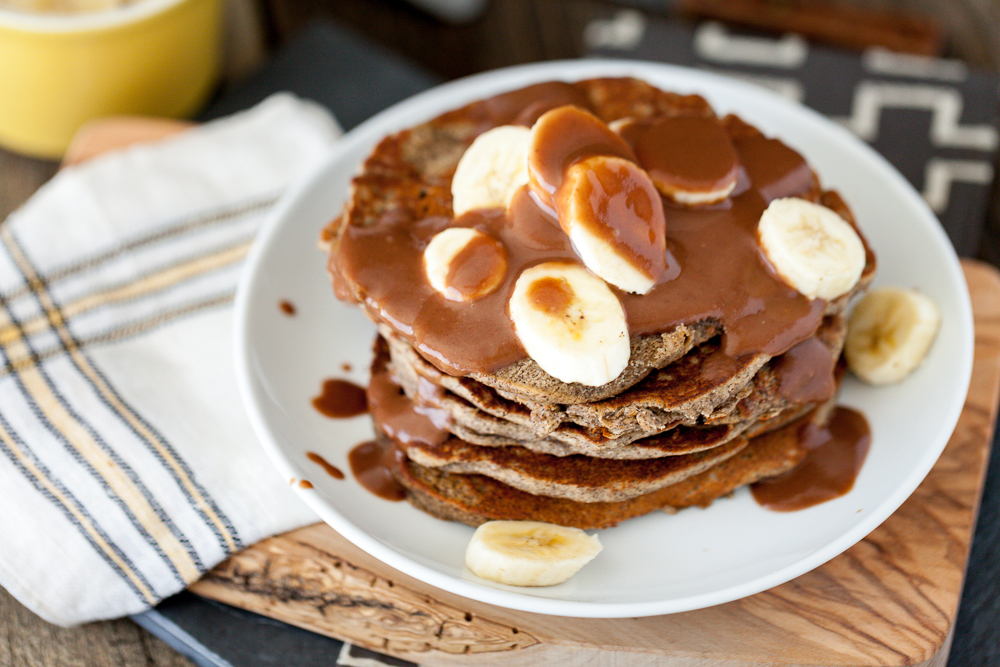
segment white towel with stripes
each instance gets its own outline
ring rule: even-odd
[[[243,113],[198,127],[161,142],[131,147],[61,171],[0,226],[0,584],[41,617],[63,626],[138,612],[185,587],[228,555],[263,538],[317,520],[267,460],[252,431],[237,394],[231,339],[232,301],[241,264],[257,228],[286,186],[318,162],[341,132],[330,114],[317,106],[282,93]]]

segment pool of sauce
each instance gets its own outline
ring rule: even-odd
[[[449,270],[445,280],[448,290],[454,290],[460,298],[455,300],[471,300],[488,293],[501,283],[506,269],[506,254],[502,244],[490,237],[477,235],[459,251],[449,264]]]
[[[348,460],[353,476],[365,489],[382,499],[392,501],[400,501],[405,499],[406,493],[404,488],[397,482],[392,473],[393,463],[393,457],[403,456],[402,452],[394,447],[384,447],[373,441],[368,441],[360,444],[351,449],[348,455]]]
[[[455,375],[495,371],[527,356],[516,337],[506,308],[515,280],[525,268],[543,261],[581,262],[545,198],[555,192],[566,167],[597,155],[633,155],[652,139],[640,137],[635,148],[605,127],[603,134],[580,120],[584,112],[559,116],[546,133],[552,141],[541,145],[533,173],[540,187],[525,187],[516,193],[508,210],[473,210],[455,219],[447,216],[422,216],[420,207],[387,210],[372,226],[347,225],[330,258],[341,297],[345,283],[356,285],[368,311],[413,344],[424,357],[442,371]],[[728,198],[712,205],[685,207],[660,197],[664,218],[663,260],[652,289],[643,296],[616,291],[625,310],[631,337],[670,331],[678,325],[709,321],[722,325],[724,354],[734,358],[753,353],[780,354],[812,335],[821,320],[827,302],[807,299],[777,277],[760,249],[755,228],[762,212],[773,198],[793,196],[816,200],[820,192],[812,172],[801,155],[778,140],[766,138],[737,119],[728,117],[717,122],[724,131],[727,150],[738,158],[738,183]],[[450,227],[472,227],[499,241],[507,253],[507,272],[496,291],[470,303],[452,302],[433,290],[424,276],[422,252],[434,234]],[[529,99],[534,110],[554,108],[572,98],[575,105],[588,109],[570,84],[539,84],[522,96],[510,94],[455,112],[488,127],[517,119],[512,108]],[[730,158],[714,156],[714,166],[695,164],[689,177],[691,181],[705,180],[707,171],[725,171]],[[686,148],[664,146],[663,162],[683,165]]]
[[[785,512],[802,510],[844,495],[851,490],[868,452],[871,440],[870,428],[864,416],[853,409],[837,406],[824,425],[809,424],[804,427],[801,435],[806,454],[803,460],[793,469],[781,475],[752,484],[751,491],[757,503],[771,510]]]
[[[366,413],[368,408],[365,389],[349,381],[341,379],[328,379],[323,382],[321,393],[312,399],[312,404],[315,409],[325,416],[331,418],[347,418]]]
[[[535,309],[554,317],[560,316],[568,310],[574,299],[575,293],[567,280],[561,277],[545,276],[532,282],[527,289],[526,297]]]

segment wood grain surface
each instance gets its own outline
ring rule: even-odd
[[[549,664],[702,666],[819,665],[854,666],[943,665],[946,661],[1000,397],[1000,272],[984,264],[966,259],[963,264],[973,301],[976,329],[975,363],[969,393],[956,430],[931,473],[899,510],[861,542],[816,570],[768,591],[716,607],[673,615],[632,619],[569,619],[508,610],[458,597],[426,585],[373,559],[325,525],[314,525],[264,541],[221,564],[191,588],[195,593],[425,665],[484,665]]]

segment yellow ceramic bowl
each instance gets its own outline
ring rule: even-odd
[[[50,158],[60,158],[77,129],[86,121],[102,116],[123,114],[183,117],[195,112],[211,92],[218,76],[221,57],[221,0],[137,0],[125,6],[86,14],[31,14],[0,9],[0,146],[25,154]]]

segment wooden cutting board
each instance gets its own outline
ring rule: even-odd
[[[956,430],[931,473],[901,508],[866,538],[830,562],[790,582],[742,600],[692,612],[635,619],[572,619],[513,611],[470,600],[430,587],[373,559],[325,525],[314,525],[263,541],[224,562],[190,588],[198,594],[423,665],[664,665],[673,667],[799,665],[853,666],[942,665],[946,664],[1000,396],[1000,273],[986,264],[962,261],[972,297],[976,329],[975,360],[970,390]]]

